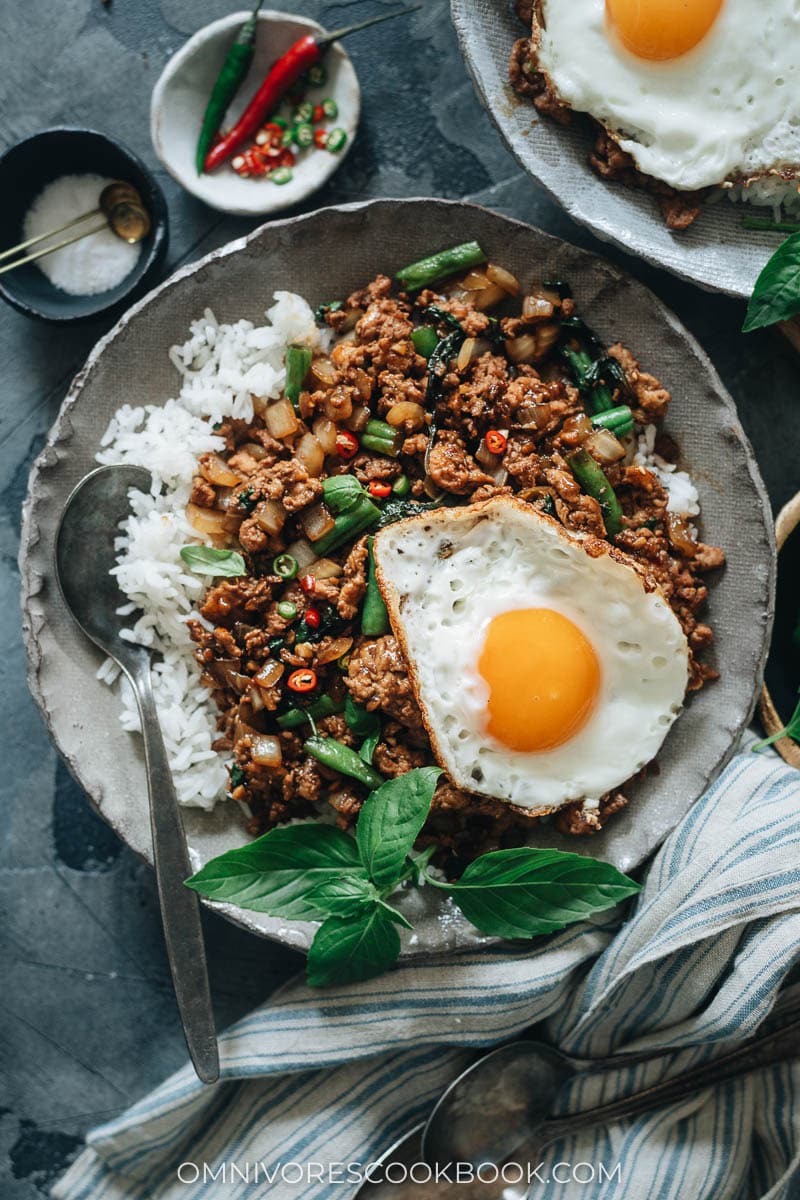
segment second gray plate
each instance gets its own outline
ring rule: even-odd
[[[587,163],[592,136],[578,124],[565,128],[540,117],[530,101],[517,96],[508,84],[508,65],[511,47],[526,31],[513,10],[513,0],[451,0],[451,9],[463,56],[481,99],[506,143],[524,168],[572,218],[592,230],[596,236],[707,289],[748,299],[758,274],[781,240],[779,235],[743,229],[742,218],[745,212],[765,213],[723,198],[706,208],[697,222],[686,231],[675,233],[667,229],[656,203],[650,195],[598,179]]]
[[[150,857],[150,830],[140,738],[121,731],[115,699],[94,676],[102,657],[81,635],[65,609],[53,577],[54,537],[59,514],[75,483],[93,467],[99,439],[115,409],[125,402],[161,404],[176,391],[177,379],[166,351],[185,339],[189,321],[209,306],[221,322],[246,318],[260,322],[276,288],[299,291],[315,306],[434,251],[472,237],[527,284],[544,277],[569,279],[583,315],[606,341],[622,340],[674,393],[667,428],[676,436],[701,495],[704,535],[727,551],[729,565],[710,593],[709,620],[715,628],[720,680],[696,695],[672,730],[659,757],[660,769],[635,790],[630,806],[594,839],[565,839],[540,826],[534,841],[607,859],[626,871],[640,863],[681,819],[730,756],[755,704],[771,625],[774,561],[771,517],[762,482],[732,402],[706,356],[680,323],[648,290],[607,262],[519,223],[473,206],[436,200],[384,201],[335,208],[269,224],[177,273],[126,314],[95,350],[74,382],[31,476],[25,511],[21,558],[25,632],[31,690],[67,763],[104,816],[135,852]],[[445,900],[424,890],[410,891],[399,903],[417,928],[412,941],[406,934],[405,954],[434,953],[486,942]],[[222,802],[212,815],[187,808],[184,819],[190,847],[202,863],[246,839],[238,806]],[[306,949],[315,928],[226,907],[225,913],[255,932]]]

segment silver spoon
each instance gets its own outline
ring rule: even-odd
[[[577,1073],[598,1073],[652,1059],[655,1055],[620,1055],[590,1062],[572,1058],[551,1047],[537,1041],[517,1041],[494,1050],[471,1065],[445,1091],[430,1116],[419,1141],[421,1155],[429,1163],[503,1164],[536,1155],[546,1144],[597,1124],[606,1124],[652,1110],[751,1071],[790,1060],[800,1055],[800,1018],[790,1011],[781,1027],[752,1037],[701,1065],[634,1094],[581,1113],[548,1119],[562,1086]],[[495,1185],[495,1192],[485,1191],[501,1200],[523,1200],[529,1189],[516,1190],[514,1185]]]
[[[110,571],[115,564],[114,544],[120,522],[129,512],[129,489],[150,490],[150,472],[135,466],[106,466],[93,471],[78,484],[67,501],[57,531],[55,561],[56,578],[67,606],[85,635],[120,666],[133,687],[141,718],[149,793],[153,853],[165,939],[175,993],[190,1056],[201,1081],[213,1084],[219,1077],[219,1059],[197,894],[182,885],[192,872],[173,781],[156,712],[151,680],[150,652],[119,637],[125,622],[115,611],[126,601]]]

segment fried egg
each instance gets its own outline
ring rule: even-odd
[[[539,65],[560,100],[600,121],[623,149],[632,155],[640,170],[676,188],[690,190],[772,174],[788,178],[800,175],[800,4],[795,0],[604,0],[539,0],[533,31]]]
[[[557,522],[521,501],[506,497],[402,520],[377,533],[374,546],[377,575],[395,635],[401,644],[436,759],[459,787],[542,814],[577,800],[596,800],[629,778],[654,757],[682,706],[688,678],[688,646],[679,622],[659,591],[650,590],[627,560],[598,541],[573,538]]]

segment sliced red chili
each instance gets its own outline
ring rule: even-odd
[[[292,672],[287,681],[287,685],[290,690],[300,693],[305,693],[314,690],[317,684],[317,676],[315,670],[308,668],[302,668]]]
[[[316,129],[314,133],[314,143],[317,148],[323,149],[326,147],[328,135],[326,130],[322,129]]]
[[[388,497],[391,493],[391,485],[377,481],[373,481],[369,483],[368,488],[369,494],[376,498],[382,499]]]
[[[350,432],[345,430],[341,430],[337,433],[336,440],[336,447],[337,453],[341,458],[348,459],[353,458],[359,449],[359,444],[358,439]]]
[[[312,118],[313,123],[317,124],[325,118],[325,110],[321,104],[316,104],[313,109]]]
[[[494,454],[501,454],[505,452],[507,445],[507,437],[498,430],[489,430],[485,436],[485,443],[488,450]]]
[[[305,622],[308,627],[315,630],[319,628],[321,621],[321,613],[315,608],[308,608],[304,615]]]
[[[314,576],[309,574],[300,578],[299,585],[302,591],[307,594],[310,594],[314,592],[316,587],[316,580]]]

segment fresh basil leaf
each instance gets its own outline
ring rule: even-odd
[[[311,988],[364,980],[383,973],[398,957],[400,950],[400,939],[395,924],[382,907],[375,905],[356,917],[330,916],[320,926],[310,948],[307,961],[307,981]]]
[[[369,794],[361,809],[356,828],[356,839],[363,863],[376,886],[382,889],[391,889],[403,875],[406,858],[427,817],[438,779],[442,772],[436,766],[415,769],[388,781]]]
[[[408,920],[399,910],[379,898],[376,903],[387,915],[392,922],[397,925],[410,930],[414,928]]]
[[[379,901],[379,896],[373,884],[365,876],[352,872],[332,879],[327,879],[315,886],[306,898],[308,903],[324,915],[354,916]]]
[[[246,571],[245,561],[242,555],[238,552],[230,550],[197,545],[188,545],[181,548],[180,556],[189,568],[197,574],[221,577],[232,577],[244,575]]]
[[[778,248],[764,267],[756,282],[748,307],[742,332],[748,332],[800,314],[800,231],[788,237]]]
[[[376,733],[364,739],[359,751],[359,755],[366,764],[372,765],[375,750],[380,739],[380,728]]]
[[[381,720],[377,712],[368,710],[354,701],[349,692],[345,701],[344,713],[345,721],[348,726],[357,737],[368,738],[380,733],[381,727]]]
[[[427,882],[448,892],[469,921],[485,934],[506,938],[526,938],[552,932],[612,906],[641,890],[639,885],[610,865],[584,856],[552,850],[525,847],[486,853],[472,862],[456,884],[445,884],[428,876]]]
[[[323,884],[353,875],[366,885],[368,875],[361,863],[355,840],[335,827],[314,822],[307,822],[273,829],[249,845],[229,851],[212,860],[186,882],[187,886],[214,900],[234,903],[244,908],[294,919],[315,919],[327,915],[329,909],[313,899],[315,890]]]

